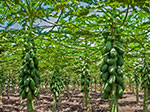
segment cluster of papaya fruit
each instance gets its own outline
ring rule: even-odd
[[[82,69],[81,73],[82,71],[81,76],[81,92],[86,92],[84,91],[89,92],[90,80],[90,76],[88,72],[88,67],[89,69],[88,64],[87,62],[83,60],[81,67],[82,67]]]
[[[147,88],[147,86],[150,90],[150,62],[146,63],[148,62],[145,62],[145,65],[141,67],[141,71],[142,75],[141,73],[142,80],[142,84],[141,85],[142,89]]]
[[[50,91],[54,94],[55,98],[58,97],[61,92],[61,91],[64,87],[64,82],[59,76],[59,72],[57,71],[55,71],[53,75],[51,80],[50,81]]]
[[[100,76],[102,80],[104,83],[104,98],[107,99],[111,95],[112,89],[112,85],[115,84],[117,85],[116,90],[115,90],[118,97],[122,97],[123,96],[123,92],[125,88],[124,84],[123,75],[123,71],[121,66],[124,64],[123,56],[124,52],[122,44],[123,42],[123,38],[120,36],[112,36],[111,33],[107,33],[109,32],[105,33],[104,32],[105,42],[105,49],[103,53],[104,57],[104,60],[101,66],[100,71],[101,69],[101,74]]]
[[[35,55],[36,54],[36,50],[34,46],[34,41],[30,42],[31,41],[28,41],[24,43],[24,47],[22,53],[22,60],[23,60],[22,64],[22,68],[19,75],[19,92],[21,95],[23,100],[24,99],[26,98],[33,99],[33,97],[37,97],[39,92],[37,88],[39,86],[40,82],[40,75],[38,69],[38,60]]]

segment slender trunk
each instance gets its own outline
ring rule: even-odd
[[[85,104],[86,109],[88,105],[88,94],[85,90],[84,94]]]
[[[146,88],[144,88],[144,95],[143,108],[143,112],[148,112],[148,87]]]
[[[70,98],[69,89],[69,84],[67,82],[66,86],[67,90],[67,97]]]
[[[97,85],[97,82],[95,81],[95,92],[97,91],[97,87],[96,86]],[[96,80],[96,79],[95,79]]]
[[[33,99],[32,99],[28,97],[27,100],[27,112],[34,112],[34,108],[33,110],[34,106],[33,103]],[[28,95],[30,94],[32,93],[28,93]]]
[[[60,92],[58,102],[58,107],[61,103],[62,97]]]
[[[118,99],[116,95],[116,86],[118,85],[114,84],[113,83],[112,92],[111,99],[109,104],[110,106],[110,112],[118,112]]]
[[[91,92],[92,90],[92,81],[90,81],[91,83],[90,82]]]
[[[53,99],[52,112],[56,112],[56,97],[54,95]]]
[[[136,98],[137,104],[139,101],[139,86],[140,85],[136,84]]]
[[[73,90],[77,89],[76,88],[76,84],[74,82],[73,84]]]
[[[80,84],[78,82],[77,87],[77,91],[79,91]]]
[[[100,88],[100,94],[102,94],[103,90],[103,85],[101,83]]]
[[[134,84],[131,83],[132,92],[134,95]]]
[[[0,82],[0,107],[1,109],[3,104],[2,103],[2,84]]]
[[[10,91],[9,82],[7,85],[7,98],[10,99],[9,93]]]

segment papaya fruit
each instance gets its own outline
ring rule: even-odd
[[[114,84],[116,80],[116,76],[115,75],[111,75],[108,80],[108,82],[110,85]]]
[[[24,99],[28,96],[27,95],[25,90],[23,90],[22,93],[21,97],[22,95],[22,99]]]
[[[123,90],[121,86],[119,85],[117,85],[117,94],[121,99],[123,95]]]
[[[108,66],[107,64],[104,64],[101,69],[102,72],[105,72],[107,70]]]
[[[121,35],[118,39],[119,42],[122,43],[124,42],[124,40],[122,36]]]
[[[113,66],[109,66],[108,70],[111,75],[115,74],[114,75],[117,73],[116,72],[116,66],[112,65]]]
[[[111,87],[110,87],[109,83],[106,82],[106,83],[104,87],[104,91],[109,92],[111,91]]]
[[[114,58],[107,59],[107,63],[110,65],[113,65],[117,63],[117,59],[119,58],[116,57]]]
[[[118,65],[121,66],[124,64],[124,61],[122,56],[120,55],[119,54],[118,61]]]
[[[28,79],[24,80],[24,86],[28,86],[29,82],[30,82],[30,78],[26,78]]]
[[[30,58],[30,54],[28,53],[26,53],[25,59],[27,62]]]
[[[105,56],[104,57],[104,62],[107,63],[107,61],[109,58],[109,56],[107,55]]]
[[[112,48],[110,52],[110,57],[114,58],[115,57],[117,56],[117,52],[115,48]]]
[[[31,78],[30,84],[30,88],[34,91],[36,87],[35,84],[34,80],[32,79]]]
[[[108,99],[109,95],[108,91],[107,93],[106,91],[103,95],[104,100],[105,99]]]
[[[101,77],[103,81],[107,81],[108,77],[109,77],[109,73],[107,72],[105,72],[101,74]]]
[[[117,71],[118,75],[122,76],[123,75],[123,71],[121,67],[119,65]]]
[[[106,49],[105,49],[107,52],[111,50],[112,49],[112,45],[111,41],[107,41],[106,45]]]

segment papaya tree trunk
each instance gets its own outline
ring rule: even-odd
[[[9,94],[10,90],[9,83],[7,83],[7,98],[10,99],[10,95]]]
[[[32,99],[28,97],[27,101],[27,112],[34,112],[34,108],[33,110],[34,106],[33,103],[33,99]],[[28,93],[28,95],[29,97],[29,94],[32,94],[30,93]]]
[[[60,92],[58,102],[58,107],[61,103],[62,97]]]
[[[148,112],[148,87],[146,88],[144,88],[144,95],[143,108],[143,112]]]
[[[92,81],[90,81],[90,82],[91,92],[92,90]]]
[[[67,82],[66,86],[67,90],[67,97],[70,98],[69,89],[69,84]]]
[[[136,84],[136,98],[137,104],[139,101],[139,86],[140,85]]]
[[[95,78],[95,92],[97,91],[97,87],[96,86],[97,86],[97,82]]]
[[[116,94],[116,86],[118,85],[114,84],[113,84],[112,88],[112,92],[111,99],[109,104],[110,110],[110,112],[118,112],[118,98]]]
[[[52,112],[56,112],[56,97],[54,95],[53,99]]]
[[[1,109],[3,104],[2,103],[2,84],[0,82],[0,107]]]

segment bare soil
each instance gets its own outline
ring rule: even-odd
[[[62,99],[60,103],[61,104],[57,104],[57,112],[88,112],[83,106],[83,102],[82,104],[83,99],[83,95],[80,91],[70,90],[70,98],[67,97],[67,94],[65,90],[62,94]],[[119,99],[119,112],[142,112],[143,104],[143,94],[141,91],[139,94],[139,103],[136,102],[136,98],[135,94],[129,91],[126,91],[125,93],[124,91],[124,95],[122,99]],[[3,106],[4,107],[0,108],[0,112],[26,112],[26,101],[21,102],[20,99],[19,95],[17,91],[13,92],[14,91],[10,91],[10,98],[8,99],[6,92],[3,92],[3,99],[2,97]],[[52,112],[52,106],[53,98],[49,90],[42,90],[39,95],[39,98],[34,100],[34,106],[35,112]],[[89,96],[90,94],[90,105],[92,112],[108,112],[109,110],[108,100],[104,100],[102,97],[102,94],[99,92],[90,91]]]

